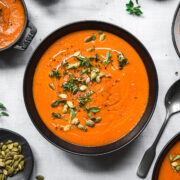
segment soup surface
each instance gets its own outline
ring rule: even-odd
[[[54,134],[67,141],[78,145],[87,146],[98,146],[108,144],[121,138],[133,129],[140,119],[145,110],[149,94],[149,84],[146,70],[140,57],[133,47],[125,41],[117,36],[107,32],[101,32],[94,30],[85,30],[69,34],[61,38],[51,45],[40,59],[35,72],[33,83],[33,94],[36,107],[40,116],[45,124]]]
[[[25,14],[23,6],[20,0],[0,0],[0,49],[4,48],[8,46],[14,42],[19,36],[24,26],[25,18]]]
[[[178,141],[167,154],[164,160],[163,161],[162,165],[160,169],[158,180],[179,180],[180,178],[180,141]]]

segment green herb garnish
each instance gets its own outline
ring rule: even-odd
[[[92,117],[91,113],[90,112],[90,111],[94,113],[96,113],[100,111],[100,108],[96,107],[87,107],[89,106],[85,107],[84,109],[87,113],[89,117]]]
[[[61,117],[62,116],[58,113],[53,112],[52,115],[53,119],[60,119]]]
[[[125,65],[129,64],[128,59],[127,61],[127,57],[126,59],[122,54],[118,56],[119,68],[121,71]]]
[[[127,11],[131,14],[136,14],[134,15],[140,16],[142,13],[143,15],[143,13],[140,8],[142,8],[138,5],[137,7],[134,7],[134,4],[132,0],[130,0],[128,4],[126,4],[126,11]],[[138,0],[136,0],[136,4],[138,4]]]
[[[80,75],[82,75],[88,71],[88,69],[82,69],[80,73]]]
[[[82,107],[88,102],[91,102],[93,100],[89,97],[93,94],[93,91],[89,91],[89,92],[84,94],[84,96],[79,97],[79,106]]]
[[[110,51],[107,51],[106,56],[106,58],[103,62],[103,63],[105,66],[106,68],[107,66],[110,62],[112,62],[111,58],[112,56]]]
[[[93,36],[87,36],[89,37],[85,38],[85,43],[87,43],[91,41],[96,40],[96,34],[91,35]]]
[[[52,107],[56,107],[61,103],[66,103],[66,100],[58,100],[54,101],[51,105]]]
[[[1,102],[0,104],[0,116],[8,116],[10,115],[6,112],[7,110],[7,109]]]
[[[87,67],[91,67],[92,65],[89,61],[89,59],[81,56],[77,56],[76,58],[78,58],[76,59],[80,61],[80,67],[86,66]]]
[[[60,70],[59,72],[56,68],[53,68],[51,72],[49,74],[50,77],[53,78],[60,79],[61,78],[60,74]]]

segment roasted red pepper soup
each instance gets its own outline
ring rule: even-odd
[[[149,95],[149,86],[147,73],[144,65],[140,57],[133,47],[124,40],[113,34],[106,32],[101,32],[94,30],[85,30],[68,34],[58,40],[48,48],[40,60],[36,69],[33,82],[33,94],[36,107],[42,120],[52,132],[61,138],[71,143],[84,146],[99,146],[111,143],[121,138],[131,131],[136,125],[142,116],[146,108]]]
[[[178,141],[171,149],[167,154],[162,163],[162,165],[160,169],[158,180],[179,180],[180,178],[180,141]]]
[[[25,15],[24,8],[22,4],[21,0],[0,0],[0,49],[4,48],[10,45],[11,44],[18,38],[22,31],[24,26],[25,20]]]

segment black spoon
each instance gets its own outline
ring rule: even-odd
[[[8,140],[12,140],[14,142],[19,142],[19,143],[22,147],[22,153],[24,156],[25,166],[23,171],[21,171],[16,175],[10,178],[12,180],[29,180],[31,176],[34,164],[34,161],[32,152],[30,147],[28,143],[25,138],[20,135],[16,133],[6,129],[1,129],[0,127],[0,142],[7,142]]]
[[[142,178],[144,178],[146,177],[148,173],[155,156],[156,152],[156,147],[163,132],[169,120],[172,115],[178,112],[180,112],[180,80],[178,80],[170,87],[166,95],[165,99],[166,115],[165,120],[154,142],[150,148],[146,151],[141,161],[137,171],[137,175]]]

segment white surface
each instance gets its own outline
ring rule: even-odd
[[[29,11],[30,18],[34,25],[38,28],[38,32],[30,47],[24,52],[20,52],[16,50],[11,50],[0,55],[0,101],[6,105],[9,111],[10,117],[1,119],[0,126],[6,128],[16,131],[25,137],[31,145],[34,154],[35,164],[32,179],[38,174],[44,175],[46,180],[77,180],[81,179],[88,180],[92,179],[105,180],[138,180],[136,173],[137,168],[144,152],[152,143],[165,117],[164,98],[166,92],[170,85],[180,77],[175,75],[176,70],[180,72],[180,61],[174,49],[171,38],[171,25],[173,16],[178,3],[178,0],[140,0],[144,14],[142,17],[137,17],[127,14],[125,10],[125,4],[128,0],[69,0],[25,0]],[[144,44],[151,54],[156,66],[159,78],[159,96],[157,106],[153,117],[145,130],[136,141],[120,152],[115,153],[105,157],[93,158],[81,157],[69,154],[58,149],[44,139],[39,133],[33,125],[25,109],[22,90],[24,73],[26,66],[33,51],[44,37],[57,28],[61,26],[79,20],[100,20],[110,22],[126,29],[136,36]],[[158,145],[157,151],[157,155],[170,138],[176,134],[180,128],[180,114],[173,117],[170,122]],[[150,172],[147,179],[151,179],[152,171],[152,167]]]

